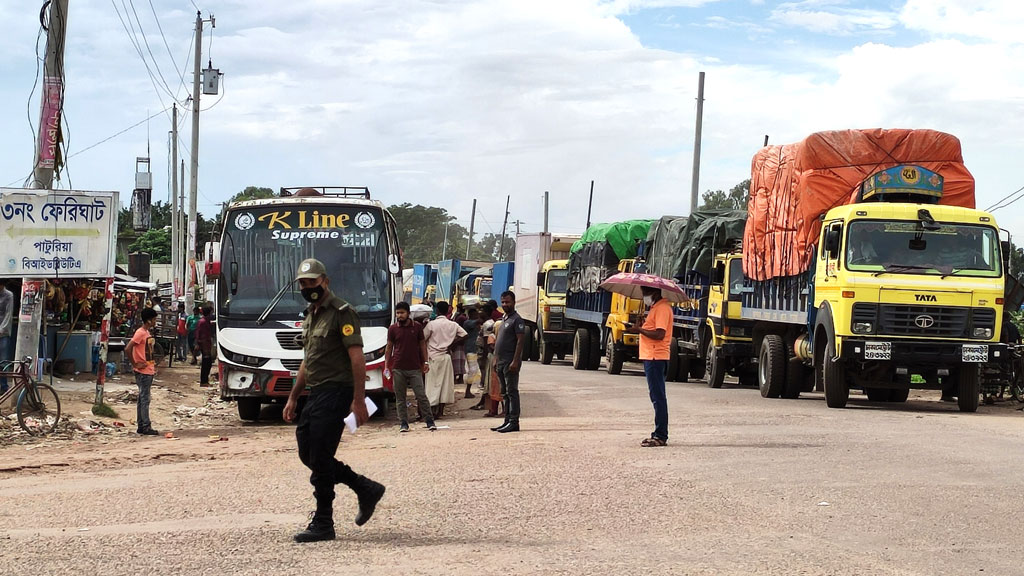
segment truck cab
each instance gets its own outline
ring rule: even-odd
[[[712,269],[709,293],[703,355],[708,383],[711,388],[720,388],[723,384],[725,375],[730,374],[739,378],[741,385],[756,383],[756,366],[752,341],[753,322],[742,319],[742,298],[745,278],[742,268],[742,252],[734,251],[717,255]]]
[[[626,333],[627,324],[641,325],[644,321],[645,308],[641,300],[633,299],[617,293],[612,293],[610,310],[605,325],[604,353],[606,361],[606,369],[609,374],[620,374],[624,362],[639,360],[639,335]],[[619,262],[618,269],[620,273],[644,272],[646,269],[642,260],[634,259],[624,259]]]
[[[576,325],[564,315],[568,277],[568,260],[561,259],[546,261],[542,265],[537,278],[538,291],[537,298],[537,322],[539,330],[539,351],[540,361],[544,364],[550,364],[555,357],[561,360],[571,351],[572,340]]]

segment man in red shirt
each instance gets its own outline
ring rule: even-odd
[[[668,414],[665,382],[670,353],[670,340],[672,336],[672,325],[673,315],[671,305],[662,296],[661,289],[642,287],[644,303],[649,307],[646,319],[642,327],[631,327],[628,332],[640,334],[639,351],[639,358],[643,361],[644,369],[655,414],[655,428],[650,437],[643,440],[641,445],[647,447],[666,446],[668,437]]]
[[[137,433],[144,435],[159,435],[157,431],[152,428],[149,413],[152,383],[156,372],[153,352],[155,345],[155,341],[150,332],[156,325],[157,312],[150,308],[146,308],[141,313],[143,324],[137,329],[132,338],[125,346],[124,354],[128,355],[131,360],[139,392],[139,397],[137,403]]]
[[[196,334],[196,343],[202,355],[200,377],[200,387],[210,387],[209,378],[214,358],[213,339],[212,308],[211,304],[205,304],[202,308],[202,316],[197,327]]]
[[[408,386],[412,387],[417,403],[420,416],[425,418],[429,430],[436,430],[431,412],[430,403],[425,392],[423,375],[429,371],[427,348],[422,325],[410,319],[410,305],[405,302],[397,302],[396,307],[396,323],[389,327],[385,355],[385,367],[390,371],[396,397],[397,410],[400,421],[400,432],[404,433],[409,431],[408,421],[407,392]]]

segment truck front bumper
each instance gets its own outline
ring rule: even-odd
[[[841,357],[845,360],[864,362],[891,362],[899,366],[932,368],[954,366],[965,364],[982,364],[990,362],[1002,362],[1009,353],[1005,344],[988,342],[957,342],[918,340],[900,340],[880,338],[847,338],[843,340]]]

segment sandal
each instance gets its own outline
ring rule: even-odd
[[[663,447],[667,445],[666,441],[659,438],[653,437],[645,438],[641,443],[641,447]]]

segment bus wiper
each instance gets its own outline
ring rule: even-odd
[[[896,272],[901,272],[915,270],[928,270],[933,268],[930,266],[910,265],[906,264],[902,265],[886,265],[884,270],[876,272],[871,276],[877,277],[885,273]]]
[[[284,284],[256,321],[257,326],[261,326],[266,322],[267,318],[274,309],[282,298],[284,294],[294,281],[295,280],[287,280]]]

